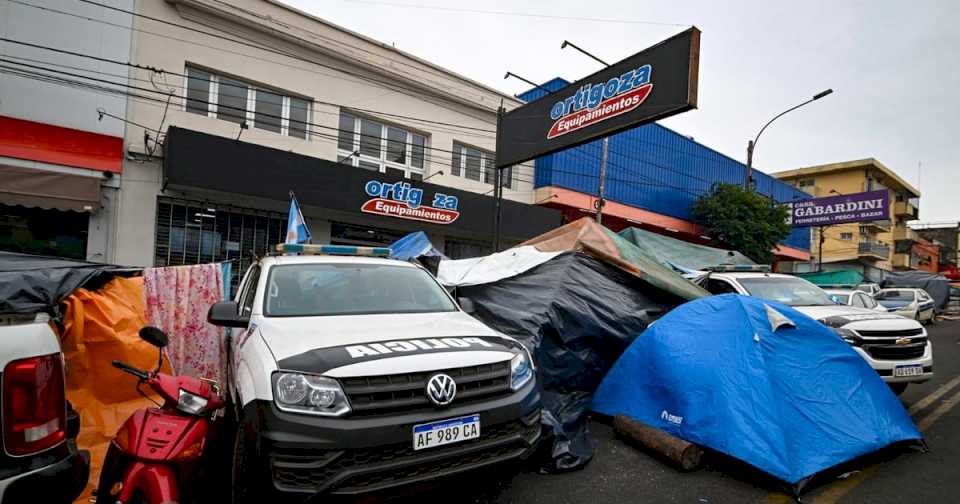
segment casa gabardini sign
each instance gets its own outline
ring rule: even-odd
[[[423,189],[413,187],[407,182],[388,183],[375,180],[370,180],[365,184],[364,189],[367,195],[373,197],[361,205],[361,212],[410,220],[439,224],[450,224],[456,221],[460,215],[458,208],[459,201],[456,196],[437,192],[433,194],[431,199],[425,201]]]
[[[874,191],[816,198],[789,203],[790,215],[787,222],[795,227],[825,226],[837,224],[883,220],[889,219],[890,204],[889,199],[889,191],[885,190]]]
[[[685,111],[696,107],[699,57],[700,31],[693,27],[592,75],[507,113],[501,119],[497,135],[497,167],[506,167]]]

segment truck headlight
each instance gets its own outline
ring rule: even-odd
[[[832,328],[833,331],[845,341],[849,343],[854,345],[858,344],[860,338],[858,334],[853,330],[840,327],[841,328]]]
[[[511,389],[515,391],[521,388],[533,378],[533,368],[528,357],[526,352],[521,352],[514,357],[511,361]]]
[[[345,395],[338,381],[327,377],[298,373],[279,373],[275,382],[275,402],[278,408],[283,411],[325,416],[340,416],[350,411],[350,407]]]

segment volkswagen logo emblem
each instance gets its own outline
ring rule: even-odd
[[[445,374],[440,373],[432,376],[428,381],[426,387],[426,394],[430,401],[437,406],[444,406],[448,405],[454,400],[457,390],[457,386],[453,378]]]

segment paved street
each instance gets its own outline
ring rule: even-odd
[[[791,497],[777,490],[777,483],[751,469],[727,460],[711,459],[705,468],[691,473],[681,473],[665,463],[616,439],[610,426],[595,421],[592,428],[599,445],[595,458],[584,470],[560,475],[542,475],[527,471],[507,482],[478,477],[460,479],[436,488],[411,489],[408,496],[386,499],[393,502],[420,501],[426,496],[448,502],[543,504],[629,502],[684,503],[784,503],[792,501]],[[802,502],[819,504],[850,503],[955,502],[960,489],[957,468],[960,464],[960,397],[960,322],[941,322],[927,327],[935,346],[935,379],[922,385],[911,386],[901,397],[926,439],[931,451],[926,454],[910,450],[895,450],[852,463],[838,472],[846,477],[842,479],[835,474],[813,482],[802,498]],[[381,498],[366,498],[360,502],[377,502]]]

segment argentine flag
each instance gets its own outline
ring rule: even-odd
[[[291,191],[291,202],[288,217],[287,231],[285,244],[296,244],[308,242],[311,237],[309,230],[306,224],[295,197]]]

